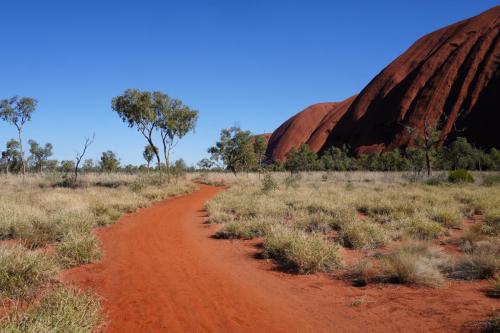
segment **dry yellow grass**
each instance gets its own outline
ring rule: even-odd
[[[229,190],[220,194],[207,204],[210,222],[224,225],[217,235],[223,238],[245,238],[264,237],[264,245],[272,230],[281,227],[290,229],[292,234],[297,230],[317,237],[321,235],[326,243],[357,249],[374,249],[396,242],[433,241],[448,234],[451,228],[463,228],[463,222],[477,214],[483,215],[486,222],[477,225],[482,227],[476,233],[473,243],[485,237],[490,241],[498,241],[498,208],[500,204],[500,185],[484,186],[479,182],[472,184],[451,184],[429,185],[424,182],[412,182],[404,173],[356,172],[319,173],[292,175],[285,173],[272,173],[273,186],[267,186],[271,179],[257,174],[242,174],[237,176],[226,174],[207,174],[202,177],[208,183],[223,183],[229,186]],[[498,254],[493,254],[488,268],[491,272],[491,260],[498,263]],[[443,274],[434,267],[432,271],[440,280]],[[425,285],[439,285],[428,280]],[[304,263],[305,271],[312,271]],[[413,281],[411,277],[402,280]],[[476,175],[476,179],[481,179],[481,175]],[[411,256],[398,256],[404,259]],[[414,281],[424,281],[418,278]]]
[[[187,178],[178,179],[169,184],[158,185],[153,178],[135,175],[119,174],[106,174],[104,175],[84,175],[78,188],[67,188],[55,186],[61,183],[61,177],[57,175],[45,176],[10,176],[0,175],[0,241],[11,240],[18,244],[0,243],[0,274],[0,298],[19,298],[28,300],[41,287],[56,276],[58,268],[73,267],[100,259],[99,244],[92,234],[94,228],[112,223],[125,213],[131,212],[156,200],[193,191],[197,187]],[[5,331],[16,332],[58,331],[63,332],[75,331],[88,332],[97,321],[97,302],[91,296],[63,290],[53,292],[36,307],[25,314],[21,312],[11,313],[0,322],[0,328]],[[49,245],[55,245],[55,251],[46,253],[39,249]],[[83,320],[87,314],[91,314],[92,318]]]

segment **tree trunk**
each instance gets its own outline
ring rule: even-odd
[[[427,169],[427,175],[430,176],[431,176],[431,169],[430,160],[429,151],[427,150],[425,150],[426,165]]]
[[[24,154],[22,140],[21,131],[19,128],[18,133],[19,142],[20,150],[20,155],[22,167],[22,172],[24,176],[26,171],[24,160]]]

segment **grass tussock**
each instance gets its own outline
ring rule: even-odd
[[[68,332],[77,333],[83,333],[92,332],[102,321],[99,302],[97,298],[91,294],[78,292],[71,289],[60,288],[53,291],[32,308],[26,311],[15,310],[0,321],[0,331],[7,333],[26,333],[45,332],[64,333]]]
[[[64,240],[57,245],[56,250],[56,254],[58,261],[62,267],[67,268],[78,266],[78,265],[91,263],[98,260],[101,256],[98,242],[90,233],[71,233],[66,236]]]
[[[500,269],[500,243],[488,241],[479,241],[474,243],[467,249],[465,254],[455,262],[453,272],[449,275],[454,278],[470,280],[473,279],[484,279],[494,277]]]
[[[0,297],[19,298],[27,298],[32,296],[38,289],[52,278],[57,270],[53,259],[44,253],[31,251],[20,245],[0,245]]]
[[[407,244],[400,247],[381,258],[381,265],[384,276],[390,281],[401,283],[407,283],[432,287],[438,287],[442,285],[444,281],[442,270],[447,267],[448,259],[439,248],[430,245],[426,243],[419,242]]]
[[[287,228],[283,226],[276,225],[271,228],[263,243],[264,255],[266,257],[275,259],[283,269],[300,273],[328,272],[340,267],[342,262],[341,256],[338,252],[339,246],[332,242],[326,241],[320,234],[309,234],[303,231],[294,229]]]

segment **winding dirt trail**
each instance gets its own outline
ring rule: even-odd
[[[439,290],[409,288],[404,286],[355,288],[323,275],[299,276],[278,272],[270,262],[255,259],[258,242],[223,241],[210,238],[216,227],[204,224],[205,216],[203,205],[222,189],[201,184],[199,190],[186,196],[170,199],[127,215],[114,225],[97,231],[97,236],[101,240],[104,255],[102,261],[66,271],[62,274],[62,281],[95,291],[103,297],[104,310],[108,319],[107,332],[368,332],[457,332],[465,321],[481,318],[495,305],[478,291],[483,285],[467,286],[460,282]],[[359,306],[352,306],[352,300],[361,297],[366,301]]]

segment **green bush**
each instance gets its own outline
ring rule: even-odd
[[[377,224],[363,221],[355,221],[357,222],[346,223],[342,226],[339,235],[344,246],[352,248],[374,248],[382,246],[388,243],[389,239],[383,227]]]
[[[264,236],[269,229],[273,222],[264,220],[252,219],[254,220],[234,221],[229,223],[216,233],[215,236],[216,238],[227,239],[250,239]]]
[[[273,258],[285,269],[303,274],[308,273],[313,273],[319,271],[330,271],[341,266],[342,258],[338,252],[339,246],[334,243],[326,241],[320,234],[309,234],[300,230],[285,227],[280,225],[276,225],[271,228],[265,239],[263,244],[264,252],[264,257]]]
[[[68,332],[77,333],[87,333],[95,330],[98,325],[102,320],[100,313],[100,306],[98,300],[93,295],[86,293],[81,293],[71,290],[60,288],[52,292],[33,308],[28,310],[27,312],[15,311],[9,314],[0,321],[0,331],[7,333],[40,333],[45,332],[64,333]]]
[[[273,179],[270,173],[266,173],[263,179],[262,184],[262,189],[261,187],[262,192],[267,193],[268,193],[277,189],[278,189],[278,185]]]
[[[57,268],[54,262],[48,255],[38,252],[30,251],[20,245],[15,245],[11,246],[5,245],[0,245],[0,297],[26,298],[31,296],[56,273]]]
[[[57,245],[56,250],[57,258],[61,265],[67,268],[74,267],[83,264],[88,264],[100,259],[100,251],[98,242],[90,233],[83,233],[73,232],[68,234],[62,242]]]
[[[470,182],[470,183],[474,182],[474,178],[473,177],[468,171],[463,169],[459,169],[459,170],[450,171],[450,172],[448,176],[448,181],[452,183],[459,183]]]
[[[483,180],[482,184],[486,186],[491,186],[495,185],[500,184],[500,174],[495,174],[491,175],[488,175],[483,178]]]

